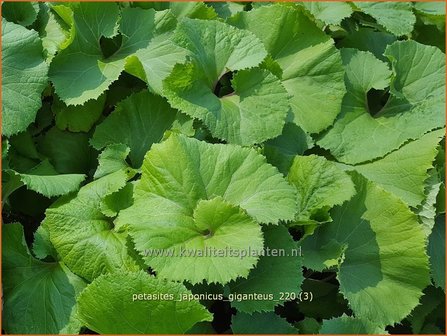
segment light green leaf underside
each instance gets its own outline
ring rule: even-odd
[[[4,319],[4,328],[8,333],[17,334],[57,334],[71,323],[70,317],[76,305],[76,298],[86,285],[83,280],[72,273],[61,263],[44,263],[31,256],[26,244],[22,226],[18,223],[3,225],[3,251],[2,258],[3,282],[5,298],[3,309]],[[78,333],[81,325],[71,326]]]
[[[416,217],[405,204],[396,197],[360,176],[355,177],[357,193],[351,200],[340,207],[334,208],[332,214],[333,222],[320,227],[315,231],[314,235],[306,239],[303,244],[303,257],[312,259],[315,254],[318,259],[322,253],[330,260],[341,258],[338,277],[342,294],[348,299],[350,306],[356,317],[373,321],[377,326],[381,327],[401,321],[418,303],[424,288],[429,284],[428,271],[428,260],[425,250],[425,235]],[[311,248],[316,244],[321,249],[317,252]],[[341,246],[344,252],[333,247],[336,245]],[[399,301],[399,305],[392,304]]]
[[[93,331],[102,334],[180,334],[184,333],[196,323],[202,321],[212,321],[212,315],[196,301],[186,301],[178,302],[180,296],[190,294],[183,284],[163,281],[141,271],[134,273],[125,272],[118,274],[103,275],[94,280],[83,292],[79,298],[79,317],[83,324]],[[161,295],[172,296],[172,299],[159,299],[133,300],[134,296],[139,294],[157,296]]]
[[[78,190],[81,184],[85,179],[87,175],[79,174],[59,174],[47,160],[41,163],[26,173],[21,173],[11,170],[5,170],[6,174],[10,174],[15,183],[13,190],[25,185],[27,189],[32,190],[49,198],[52,197],[64,195]]]
[[[343,315],[343,316],[335,318],[328,320],[323,320],[322,326],[319,333],[322,334],[352,334],[356,335],[367,334],[388,334],[384,328],[377,327],[374,323],[367,320],[362,320],[354,317]]]
[[[235,294],[253,294],[253,293],[265,295],[273,294],[273,300],[268,299],[262,300],[244,300],[240,302],[236,301],[231,303],[238,311],[250,313],[257,311],[273,311],[275,306],[286,301],[280,298],[280,293],[295,293],[297,298],[300,291],[300,286],[303,280],[301,264],[301,258],[298,254],[297,244],[295,243],[285,227],[281,225],[279,226],[267,226],[263,229],[265,244],[265,249],[269,249],[270,252],[283,250],[285,254],[284,256],[271,255],[261,256],[255,268],[251,270],[247,279],[239,279],[229,284],[230,291]]]
[[[151,147],[153,143],[159,142],[162,138],[165,131],[170,128],[176,116],[176,111],[171,108],[164,98],[152,94],[147,91],[143,91],[130,96],[118,104],[114,111],[99,125],[97,126],[94,134],[90,142],[95,149],[100,149],[112,144],[126,144],[130,149],[129,157],[133,167],[137,168],[141,166],[145,154]]]
[[[48,68],[43,56],[42,43],[35,31],[29,30],[19,25],[9,22],[4,19],[2,22],[2,134],[7,137],[18,133],[25,130],[35,119],[37,111],[41,106],[41,94],[47,84],[48,78]]]
[[[178,249],[182,247],[203,249],[208,246],[223,249],[228,245],[234,249],[262,249],[262,236],[260,227],[254,220],[265,223],[277,223],[279,219],[292,219],[294,214],[294,194],[292,189],[275,169],[266,163],[264,158],[253,150],[230,145],[215,145],[173,134],[164,142],[156,145],[148,152],[142,167],[142,178],[135,188],[134,205],[120,213],[116,223],[116,227],[128,227],[138,251],[143,254],[150,249]],[[211,281],[225,283],[239,276],[247,276],[257,258],[241,258],[227,253],[224,258],[185,257],[145,256],[146,263],[155,269],[160,276],[177,280],[187,280],[196,283],[204,279]],[[213,217],[209,211],[213,206],[218,208]],[[213,227],[220,228],[213,234]]]
[[[325,2],[302,2],[301,5],[305,8],[317,19],[327,24],[339,25],[343,19],[348,17],[352,14],[353,10],[351,6],[347,3],[341,2]]]
[[[410,35],[413,30],[414,25],[416,21],[416,18],[412,10],[412,3],[408,2],[354,2],[355,6],[359,8],[360,10],[376,19],[378,23],[384,27],[390,32],[397,36]]]
[[[282,71],[281,81],[290,96],[290,103],[295,123],[310,133],[318,133],[331,125],[340,111],[341,103],[345,90],[343,79],[343,69],[339,51],[335,48],[333,40],[319,29],[301,10],[289,6],[279,5],[274,5],[236,14],[227,21],[237,27],[251,31],[264,43],[265,47],[274,60],[278,63]]]
[[[55,100],[52,106],[52,110],[55,115],[56,126],[62,130],[67,130],[71,132],[88,132],[100,117],[103,111],[106,96],[102,95],[96,100],[91,100],[80,106],[66,106],[61,100]]]
[[[428,170],[432,167],[432,163],[437,154],[437,146],[439,142],[445,134],[445,130],[442,129],[425,134],[419,139],[406,144],[396,151],[392,152],[381,159],[370,163],[354,166],[355,169],[370,180],[375,182],[389,192],[393,193],[406,203],[412,207],[417,207],[425,198],[424,182],[429,177]]]
[[[246,145],[263,142],[280,134],[289,108],[287,93],[276,77],[268,71],[258,68],[243,70],[242,69],[255,67],[265,58],[266,52],[260,41],[250,32],[237,29],[222,22],[184,19],[179,25],[173,39],[178,45],[190,51],[193,60],[184,64],[175,66],[173,71],[164,83],[164,92],[172,106],[193,117],[202,120],[209,129],[214,137],[226,140],[231,143]],[[232,71],[238,71],[233,77],[231,83],[234,92],[220,98],[213,93],[219,79],[225,74]]]
[[[127,8],[122,9],[120,18],[118,5],[114,3],[101,4],[95,3],[81,3],[73,8],[73,28],[75,32],[74,38],[70,45],[58,53],[52,61],[50,69],[50,78],[54,84],[56,93],[68,105],[75,105],[82,104],[89,100],[98,98],[120,74],[125,69],[129,72],[147,81],[150,87],[159,92],[162,77],[167,75],[176,61],[181,61],[185,54],[176,50],[173,54],[167,53],[169,47],[168,32],[175,27],[175,19],[167,13],[160,13],[156,15],[153,9]],[[105,58],[99,43],[101,37],[115,37],[118,29],[122,36],[121,48],[109,57]]]
[[[250,314],[239,312],[234,316],[232,318],[232,325],[231,327],[234,334],[297,334],[298,330],[290,324],[284,319],[272,312],[264,313],[256,313]]]
[[[120,170],[88,184],[81,189],[76,197],[61,199],[46,211],[46,217],[43,224],[50,234],[51,241],[62,260],[72,271],[88,280],[92,280],[101,274],[121,272],[126,270],[133,271],[138,270],[139,267],[129,246],[129,242],[126,234],[117,232],[113,227],[111,220],[100,211],[101,200],[108,195],[124,187],[129,176],[126,171]]]
[[[65,39],[59,43],[56,51],[64,49],[68,47],[73,41],[76,34],[74,22],[74,17],[72,8],[76,7],[76,3],[75,5],[67,3],[61,4],[51,3],[51,11],[54,15],[55,20],[59,23],[62,29],[65,36]]]
[[[106,175],[113,173],[122,169],[128,168],[128,164],[126,163],[126,159],[130,152],[130,148],[123,144],[113,144],[108,146],[99,154],[98,161],[98,166],[95,172],[94,177],[96,179],[100,178]]]
[[[349,176],[332,162],[327,160],[323,157],[315,155],[307,156],[296,156],[287,176],[289,183],[295,187],[297,191],[297,215],[294,224],[305,224],[316,223],[320,217],[335,205],[340,205],[345,201],[350,199],[355,193],[354,184]],[[328,215],[325,215],[326,219],[330,219]]]
[[[442,182],[439,177],[436,168],[429,170],[428,175],[429,175],[425,182],[425,190],[424,188],[425,197],[423,201],[419,207],[418,207],[416,212],[422,225],[427,237],[430,235],[435,224],[435,220],[437,209],[436,210],[437,196],[441,192]]]
[[[440,215],[436,220],[431,234],[429,238],[428,253],[430,257],[431,271],[431,275],[433,279],[436,286],[441,288],[445,291],[445,249],[445,215]]]
[[[445,69],[444,54],[437,48],[420,44],[414,41],[398,41],[387,47],[385,54],[392,62],[394,75],[391,84],[391,95],[385,107],[374,118],[368,111],[366,96],[367,92],[373,88],[377,90],[385,89],[389,85],[391,73],[386,64],[375,58],[372,54],[351,49],[344,50],[342,54],[346,69],[346,84],[349,91],[344,98],[342,112],[332,128],[319,140],[318,144],[327,149],[340,161],[351,164],[355,164],[375,159],[383,156],[396,149],[409,140],[418,138],[428,131],[445,125],[444,107],[445,103]],[[364,69],[375,69],[375,71],[364,71]]]
[[[42,41],[42,45],[45,52],[47,63],[50,63],[53,57],[59,50],[67,39],[69,38],[69,33],[64,28],[61,22],[57,20],[57,16],[50,7],[50,5],[46,3],[40,2],[39,5],[40,10],[36,21],[34,25],[40,36]]]

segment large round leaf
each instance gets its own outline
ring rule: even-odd
[[[357,194],[348,202],[334,209],[332,213],[333,222],[317,229],[313,235],[303,241],[304,265],[321,264],[321,269],[331,260],[339,260],[339,268],[338,279],[340,283],[340,290],[347,299],[356,317],[369,320],[381,327],[401,321],[405,317],[418,305],[423,290],[429,283],[428,258],[425,251],[425,235],[414,213],[398,198],[360,176],[355,176]]]
[[[258,143],[277,136],[281,133],[289,107],[287,93],[276,77],[267,70],[258,68],[248,69],[257,66],[266,57],[266,51],[260,40],[250,32],[238,29],[217,21],[211,21],[184,19],[180,24],[173,38],[178,45],[190,51],[193,61],[177,65],[164,83],[165,94],[172,106],[179,109],[192,117],[202,120],[209,129],[214,137],[226,140],[231,143],[246,145]],[[238,71],[233,77],[231,83],[234,92],[219,98],[214,92],[219,80],[227,73]]]
[[[194,283],[204,280],[225,283],[240,276],[245,277],[256,262],[257,256],[249,255],[241,257],[242,250],[258,251],[263,248],[261,228],[256,222],[267,223],[293,219],[295,210],[295,196],[293,190],[282,177],[277,170],[265,162],[265,158],[253,150],[231,145],[209,144],[180,135],[173,135],[164,142],[153,146],[147,155],[142,167],[142,177],[135,189],[135,200],[133,206],[121,212],[116,222],[117,227],[128,227],[137,249],[144,255],[147,264],[152,267],[162,277],[177,280],[188,280]],[[238,254],[222,251],[223,255],[203,254],[210,249],[220,251],[228,247]],[[185,250],[194,254],[180,253]]]
[[[167,282],[149,275],[142,271],[135,273],[123,273],[115,275],[104,275],[96,279],[84,290],[79,298],[79,317],[82,323],[90,329],[101,334],[183,334],[196,323],[202,321],[211,321],[212,315],[196,301],[184,299],[191,294],[181,283]]]

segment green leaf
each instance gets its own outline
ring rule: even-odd
[[[397,36],[410,35],[413,30],[414,25],[416,21],[416,18],[412,10],[412,3],[408,2],[354,2],[355,6],[365,13],[371,16],[388,31]]]
[[[307,268],[320,272],[337,266],[341,263],[345,247],[343,244],[334,239],[329,239],[321,241],[317,238],[311,238],[303,240],[299,243],[305,253],[303,253],[303,265]]]
[[[104,4],[92,3],[81,3],[77,6],[73,6],[73,23],[74,37],[70,45],[58,53],[51,62],[49,74],[58,96],[68,105],[75,105],[82,104],[89,100],[98,98],[119,75],[124,67],[123,61],[111,62],[104,62],[99,41],[101,37],[111,37],[117,34],[117,24],[119,13],[118,6],[113,3]]]
[[[78,190],[81,183],[85,180],[86,176],[82,174],[58,174],[52,165],[46,160],[41,163],[26,173],[21,173],[11,170],[6,170],[5,174],[15,175],[14,181],[16,181],[15,189],[25,185],[27,189],[32,190],[43,195],[44,196],[49,198],[64,195]]]
[[[370,180],[375,182],[389,192],[393,193],[410,206],[415,207],[421,204],[425,197],[424,182],[429,177],[428,170],[433,167],[432,163],[437,154],[437,145],[444,135],[446,130],[442,129],[425,134],[419,139],[404,145],[396,151],[392,152],[381,159],[370,163],[355,166],[355,169]]]
[[[288,109],[288,100],[287,94],[277,78],[268,71],[257,68],[248,70],[242,70],[235,74],[230,82],[235,92],[221,98],[217,97],[212,90],[212,83],[206,83],[207,79],[194,62],[183,65],[177,66],[165,82],[165,93],[171,105],[194,118],[200,119],[210,129],[212,136],[235,144],[248,145],[261,142],[279,135],[284,125]]]
[[[362,28],[348,35],[339,43],[339,47],[346,48],[355,48],[362,51],[368,51],[372,53],[378,59],[383,61],[387,61],[387,58],[383,55],[387,47],[387,46],[391,44],[397,40],[396,36],[385,32],[376,31],[370,28]]]
[[[232,2],[209,2],[208,5],[214,8],[215,11],[221,18],[226,19],[239,12],[243,11],[246,4],[242,3]]]
[[[119,76],[124,69],[145,79],[152,77],[149,64],[143,65],[139,62],[149,63],[156,58],[161,58],[155,65],[165,63],[173,63],[169,65],[166,64],[153,75],[159,77],[175,64],[174,59],[181,60],[183,56],[177,53],[170,55],[165,60],[160,55],[160,51],[166,54],[166,47],[170,45],[169,42],[161,42],[167,39],[166,33],[165,14],[161,14],[161,19],[155,15],[155,11],[151,9],[145,10],[138,8],[122,8],[119,29],[116,24],[120,16],[118,5],[114,3],[103,4],[95,3],[81,3],[73,8],[73,24],[75,35],[71,44],[56,55],[50,66],[50,77],[54,84],[56,93],[68,105],[75,105],[82,104],[89,100],[98,98]],[[100,44],[101,37],[111,38],[117,35],[117,29],[121,33],[122,42],[118,50],[108,57],[105,56]],[[172,19],[167,26],[172,27]],[[157,83],[161,83],[160,78]]]
[[[2,134],[7,137],[23,131],[34,121],[38,110],[42,106],[41,98],[41,94],[48,82],[48,68],[43,56],[42,43],[35,31],[29,30],[19,25],[3,20],[2,26]]]
[[[428,15],[445,16],[446,12],[445,7],[442,2],[416,2],[412,5],[414,5],[414,9],[418,11]]]
[[[386,64],[378,60],[370,53],[351,50],[346,50],[342,53],[346,69],[346,83],[348,90],[343,102],[342,112],[332,128],[318,141],[319,145],[329,150],[340,161],[351,164],[355,164],[379,158],[396,149],[409,140],[419,138],[426,132],[445,125],[444,107],[445,103],[445,68],[444,55],[438,48],[422,45],[414,41],[398,41],[387,47],[385,55],[391,60],[394,74],[390,82],[391,73]],[[368,112],[367,92],[372,89],[381,90],[390,85],[391,95],[384,107],[374,117]],[[365,69],[376,69],[373,71],[365,71]]]
[[[33,26],[38,33],[41,38],[44,51],[46,54],[47,63],[51,62],[52,59],[57,52],[62,47],[64,43],[69,37],[69,33],[64,29],[66,27],[58,20],[58,16],[51,10],[50,6],[46,3],[40,2],[39,5],[39,12],[36,21]]]
[[[322,215],[335,205],[340,205],[351,198],[355,193],[354,185],[349,176],[332,162],[322,157],[315,155],[307,156],[296,156],[291,167],[287,177],[290,184],[296,188],[297,192],[297,215],[293,225],[299,225],[315,223],[330,219],[329,215]]]
[[[75,33],[70,45],[55,56],[50,66],[50,78],[57,94],[67,105],[74,105],[83,104],[88,100],[98,98],[119,75],[124,67],[122,60],[108,63],[104,61],[99,41],[101,37],[112,37],[116,34],[119,11],[117,5],[113,3],[104,4],[92,3],[82,3],[72,7],[73,13],[73,29]]]
[[[34,235],[34,239],[32,247],[32,252],[37,258],[42,260],[50,256],[55,260],[57,260],[57,253],[52,244],[50,240],[49,233],[47,229],[43,226],[39,226],[37,230],[35,231]]]
[[[425,25],[418,22],[412,35],[414,40],[424,44],[429,45],[435,46],[445,53],[445,27],[444,29],[445,23],[445,18],[443,17],[440,21],[441,29],[434,25]]]
[[[295,324],[298,329],[300,334],[318,334],[321,327],[321,323],[316,320],[317,319],[305,317],[304,319],[296,323]]]
[[[320,330],[320,334],[353,334],[357,335],[364,334],[388,334],[383,327],[382,329],[374,324],[376,323],[364,320],[349,316],[343,315],[343,316],[336,318],[328,320],[323,320],[322,326]]]
[[[419,19],[427,26],[431,25],[436,26],[437,29],[442,32],[445,32],[445,18],[446,10],[444,4],[441,2],[416,2],[413,4]]]
[[[192,62],[176,66],[171,74],[164,82],[165,93],[171,105],[194,118],[201,119],[210,130],[213,136],[234,143],[247,145],[264,141],[280,134],[289,108],[287,94],[277,78],[269,72],[258,68],[242,70],[259,65],[267,53],[261,43],[251,32],[236,29],[226,24],[216,21],[185,20],[180,23],[174,38],[178,45],[189,50],[192,55]],[[237,71],[230,82],[234,92],[220,98],[213,93],[219,80],[227,73]]]
[[[147,251],[162,250],[196,249],[203,254],[207,247],[223,250],[228,245],[239,254],[248,249],[257,250],[262,249],[262,239],[261,228],[254,220],[263,223],[277,223],[281,219],[293,219],[295,196],[292,189],[275,169],[266,163],[264,158],[254,150],[232,145],[209,144],[173,133],[167,140],[160,144],[154,145],[147,155],[142,167],[142,177],[135,188],[134,204],[129,208],[121,212],[115,224],[119,227],[127,227],[139,252],[145,254],[146,263],[154,269],[159,276],[175,280],[188,280],[194,283],[204,280],[225,283],[239,276],[246,276],[255,263],[257,258],[250,255],[245,258],[227,253],[223,257],[205,256],[180,256],[174,253],[174,257],[147,255]]]
[[[3,238],[2,261],[4,301],[3,305],[4,328],[8,333],[17,334],[59,334],[69,323],[71,312],[76,309],[76,298],[86,285],[83,280],[72,273],[61,263],[44,263],[32,257],[26,244],[22,226],[18,223],[3,225]],[[79,333],[80,325],[75,328],[75,333]]]
[[[298,330],[295,328],[284,319],[272,312],[264,313],[256,313],[250,314],[238,312],[232,319],[232,330],[234,334],[297,334]]]
[[[300,290],[300,286],[303,279],[301,264],[301,257],[299,253],[298,247],[284,226],[267,226],[263,228],[265,250],[270,252],[264,256],[261,256],[255,268],[251,270],[247,279],[239,279],[229,284],[230,291],[234,294],[241,295],[248,294],[250,295],[257,294],[265,296],[263,300],[253,300],[233,301],[232,304],[238,311],[250,313],[257,311],[273,311],[276,305],[284,303],[285,297],[281,299],[281,293],[290,293],[292,298],[294,294],[298,297]],[[272,295],[272,298],[265,299],[268,295]],[[281,251],[284,255],[275,254]]]
[[[93,331],[102,334],[180,334],[184,333],[196,323],[202,321],[211,321],[212,315],[196,301],[180,300],[191,293],[181,283],[169,282],[151,276],[141,271],[136,273],[123,273],[111,275],[103,275],[94,280],[82,293],[79,299],[79,317],[83,324]]]
[[[39,152],[46,156],[58,173],[65,174],[76,174],[78,173],[89,174],[91,169],[94,168],[96,161],[96,154],[89,145],[89,135],[84,133],[73,133],[59,130],[57,127],[53,127],[38,140],[38,148]]]
[[[428,260],[425,250],[425,236],[416,216],[401,200],[360,176],[355,177],[357,193],[350,201],[332,211],[333,222],[319,227],[311,237],[305,238],[309,246],[316,245],[320,248],[316,255],[326,254],[328,258],[335,259],[340,258],[338,277],[341,292],[346,297],[353,312],[359,318],[374,321],[376,326],[381,327],[401,321],[419,302],[423,290],[429,283]],[[334,249],[327,251],[323,250],[332,243],[343,247],[342,251]],[[311,251],[303,243],[303,254],[306,258]],[[392,304],[399,301],[399,305]]]
[[[247,276],[248,272],[256,264],[258,257],[242,253],[248,249],[252,251],[261,251],[263,246],[261,227],[239,207],[233,206],[226,202],[220,197],[199,201],[192,216],[188,216],[188,211],[177,206],[162,212],[155,213],[152,209],[168,208],[172,201],[155,195],[144,199],[136,199],[134,205],[121,213],[120,218],[126,223],[130,223],[130,233],[134,240],[137,249],[143,253],[146,263],[154,269],[160,277],[175,280],[187,280],[192,283],[198,283],[204,280],[208,282],[225,283],[240,276]],[[143,206],[154,214],[141,215]],[[167,256],[156,251],[173,254]],[[134,217],[136,213],[140,218],[140,222]],[[163,221],[159,220],[160,214],[164,217]]]
[[[163,12],[156,12],[154,21],[155,29],[153,38],[149,41],[148,46],[135,52],[136,58],[131,58],[126,66],[126,71],[141,79],[147,83],[149,88],[156,94],[162,94],[163,88],[163,81],[171,72],[176,63],[180,63],[184,61],[188,52],[184,49],[178,46],[172,42],[171,38],[177,25],[177,21],[174,15],[168,10]],[[186,3],[163,3],[175,7],[180,7]],[[136,2],[138,4],[145,4]]]
[[[133,193],[134,183],[128,182],[125,187],[111,194],[106,196],[101,203],[100,207],[103,214],[109,217],[113,217],[117,216],[120,211],[129,207],[133,204]]]
[[[312,293],[312,300],[304,300],[298,303],[298,308],[305,316],[309,316],[319,320],[340,316],[349,309],[347,302],[339,291],[338,285],[335,285],[331,283],[320,280],[316,280],[307,278],[303,283],[301,287],[303,292]]]
[[[189,1],[187,2],[134,2],[133,5],[143,8],[152,8],[158,11],[166,10],[169,9],[172,14],[179,19],[186,18],[184,17],[199,19],[207,19],[212,20],[217,18],[217,15],[210,3],[206,4],[202,2]]]
[[[113,144],[107,146],[101,153],[98,158],[99,163],[96,172],[95,170],[94,178],[97,179],[120,170],[124,168],[129,168],[128,164],[126,163],[126,159],[130,152],[130,148],[125,145],[121,144]]]
[[[240,28],[250,30],[262,41],[273,60],[277,62],[282,70],[281,81],[290,96],[290,103],[295,123],[310,133],[318,133],[331,125],[339,112],[345,89],[343,82],[343,69],[339,51],[335,48],[333,40],[323,32],[301,11],[290,6],[274,5],[236,14],[227,21]],[[269,22],[269,25],[260,25],[259,22]]]
[[[276,77],[268,71],[259,68],[245,69],[259,65],[266,55],[265,49],[260,41],[250,32],[238,29],[217,21],[204,21],[184,19],[179,25],[174,36],[175,43],[191,52],[193,60],[184,64],[175,66],[173,72],[164,82],[164,92],[172,106],[193,117],[201,120],[210,130],[214,137],[226,140],[231,143],[246,145],[263,142],[280,134],[289,108],[287,93]],[[231,80],[232,93],[219,98],[214,92],[219,81],[224,75],[236,71]]]
[[[391,91],[395,96],[406,99],[409,103],[414,104],[421,103],[432,99],[439,105],[445,101],[445,77],[440,75],[445,73],[445,65],[443,61],[444,54],[437,48],[423,45],[413,41],[398,41],[386,48],[385,54],[391,62],[395,76],[393,83],[392,81]],[[416,64],[413,63],[418,60]]]
[[[445,293],[441,289],[430,286],[424,290],[424,295],[421,299],[420,305],[415,308],[408,318],[411,324],[411,329],[414,334],[421,334],[425,324],[426,325],[432,320],[436,321],[437,317],[437,310],[443,310],[444,306],[443,299],[445,297]],[[445,315],[443,313],[441,316]]]
[[[25,131],[27,132],[22,132],[9,138],[9,140],[11,147],[11,152],[15,152],[21,156],[27,158],[34,160],[39,160],[43,157],[39,153],[36,147],[35,140],[30,131]],[[27,170],[17,169],[22,172]],[[13,168],[16,168],[16,165],[12,165]]]
[[[436,220],[432,232],[429,237],[428,252],[430,259],[431,271],[431,275],[433,279],[436,286],[441,288],[445,291],[445,225],[445,215],[440,215]]]
[[[2,5],[2,16],[7,20],[14,23],[21,25],[25,27],[30,26],[37,18],[39,10],[39,4],[36,2],[4,2]]]
[[[265,158],[254,150],[234,145],[210,144],[180,135],[173,134],[169,139],[153,147],[146,157],[142,168],[143,175],[138,187],[139,195],[154,194],[172,200],[192,212],[199,200],[221,196],[229,203],[239,206],[260,223],[270,223],[277,224],[279,220],[292,220],[295,213],[295,192],[282,177],[275,168],[265,162]]]
[[[90,142],[96,149],[101,149],[112,144],[126,144],[130,149],[129,157],[133,167],[137,168],[141,166],[145,154],[151,147],[153,143],[159,142],[162,138],[165,131],[170,128],[176,116],[176,111],[171,108],[164,98],[151,94],[147,91],[143,91],[132,95],[118,104],[114,111],[99,125],[97,126],[94,134]]]
[[[64,263],[75,273],[90,281],[101,274],[122,272],[126,270],[137,271],[139,267],[135,253],[129,245],[127,234],[118,232],[113,226],[112,221],[101,212],[101,201],[108,195],[125,187],[127,179],[134,175],[124,170],[120,170],[88,184],[80,189],[76,197],[62,198],[46,211],[46,216],[43,224],[50,234],[51,242]]]
[[[100,117],[103,111],[105,100],[105,95],[101,95],[97,100],[91,100],[80,106],[68,106],[58,99],[53,102],[52,110],[55,115],[56,126],[62,130],[67,130],[71,132],[88,132]]]
[[[211,334],[215,334],[216,332],[210,322],[201,322],[197,323],[190,329],[184,334],[191,334],[195,335],[200,334],[210,335]]]
[[[293,123],[286,123],[283,129],[282,134],[275,138],[265,142],[263,155],[264,154],[268,162],[278,168],[280,172],[286,175],[289,170],[296,155],[303,155],[305,151],[313,146],[313,141],[311,137],[303,131],[300,127]]]
[[[436,211],[436,203],[438,194],[441,192],[442,181],[439,180],[438,173],[435,168],[429,171],[429,176],[425,182],[425,197],[421,205],[417,209],[417,213],[420,222],[423,226],[426,236],[429,236],[432,230],[435,223]]]
[[[351,6],[347,3],[341,2],[301,2],[300,4],[309,11],[314,18],[323,22],[327,25],[331,24],[335,25],[339,25],[343,19],[348,17],[352,15],[353,10]]]

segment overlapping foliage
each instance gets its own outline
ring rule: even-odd
[[[2,162],[4,330],[9,333],[111,333],[115,334],[208,333],[444,333],[445,261],[445,41],[445,16],[443,3],[369,2],[237,3],[61,2],[51,3],[5,2],[2,8]],[[284,255],[246,255],[227,253],[229,251],[284,251]],[[212,249],[228,251],[222,255],[206,255]]]

